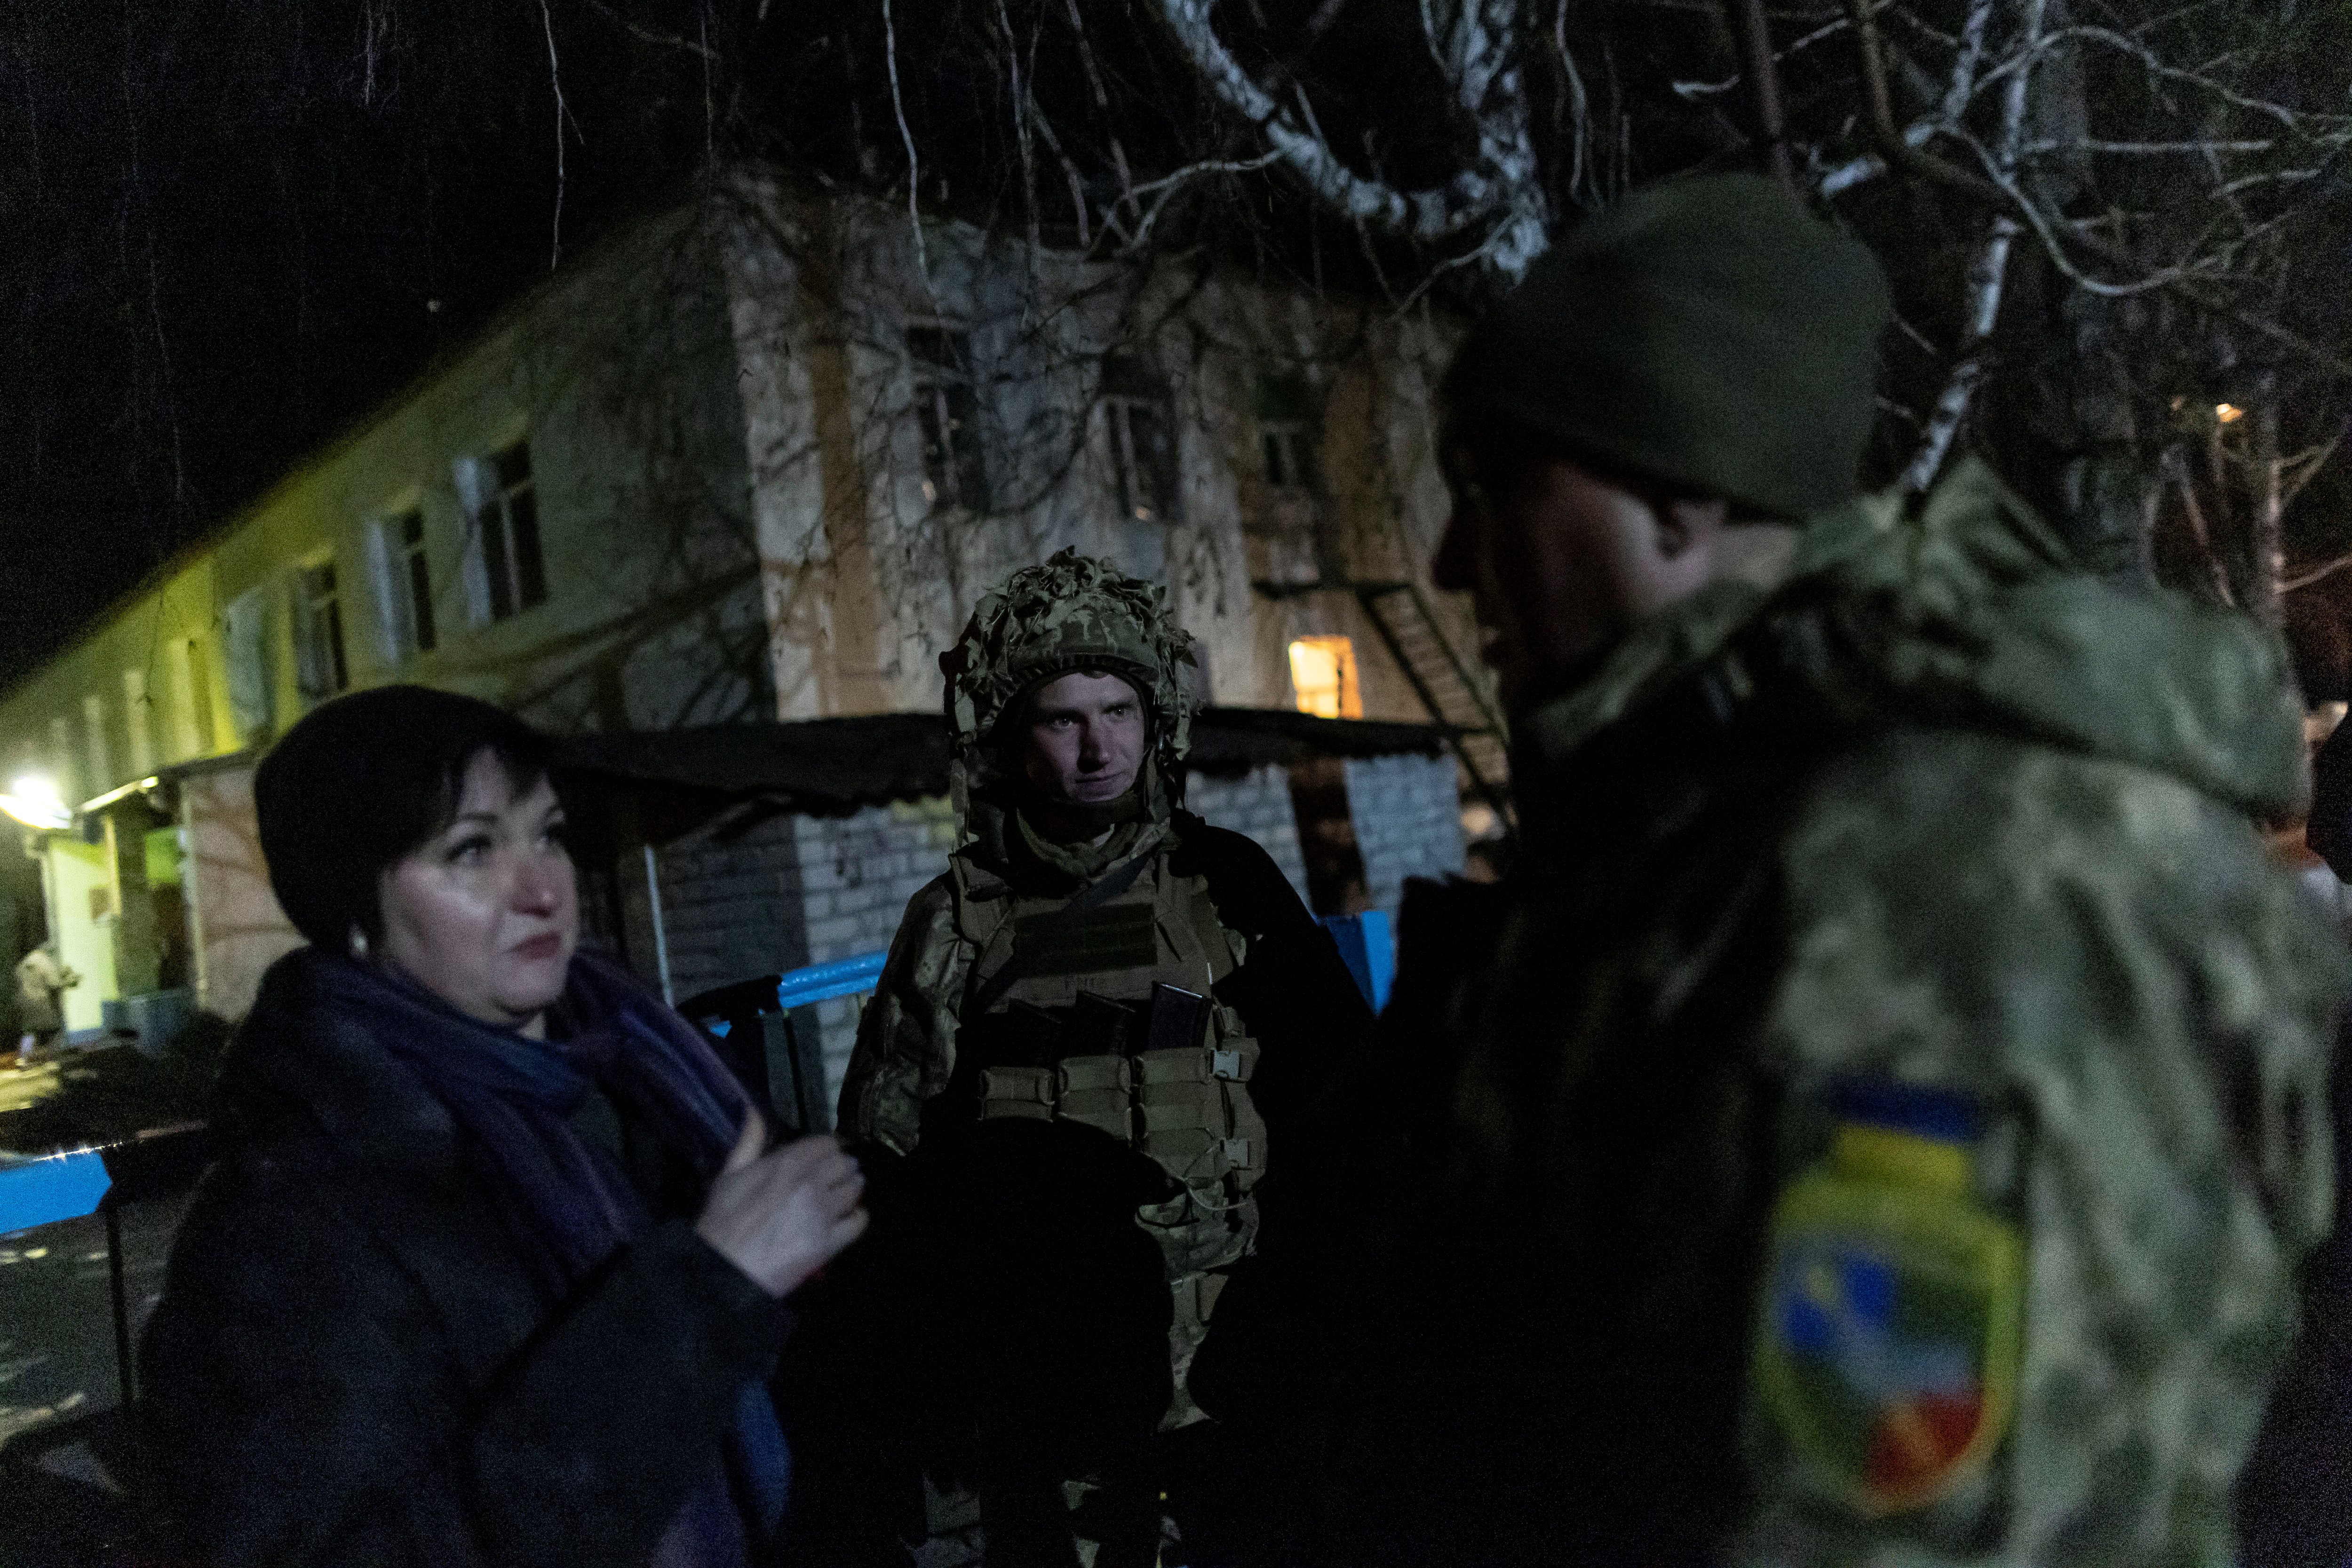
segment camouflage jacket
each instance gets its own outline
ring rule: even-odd
[[[1215,988],[1215,999],[1232,1009],[1265,1049],[1255,1089],[1277,1133],[1294,1115],[1370,1022],[1362,999],[1332,946],[1265,852],[1249,840],[1178,810],[1165,822],[1147,825],[1132,852],[1157,856],[1176,877],[1201,877],[1238,955],[1238,966]],[[960,919],[958,886],[964,877],[1006,874],[1001,835],[979,834],[956,852],[958,865],[921,889],[910,903],[865,1016],[840,1096],[837,1123],[844,1135],[908,1155],[921,1142],[927,1112],[947,1091],[957,1069],[957,1040],[978,948]]]
[[[2063,545],[1979,465],[1964,465],[1916,508],[1873,497],[1809,525],[1778,588],[1720,582],[1637,629],[1580,687],[1522,719],[1517,736],[1528,853],[1473,973],[1432,984],[1405,952],[1385,1049],[1444,1039],[1454,1087],[1444,1156],[1408,1252],[1425,1287],[1398,1313],[1376,1406],[1409,1412],[1357,1449],[1362,1561],[1679,1562],[1754,1564],[2230,1563],[2230,1490],[2294,1327],[2294,1267],[2329,1225],[2328,1039],[2348,965],[2325,919],[2266,858],[2249,815],[2290,810],[2305,787],[2297,710],[2280,647],[2237,617],[2074,574]]]
[[[1051,1120],[994,1119],[989,1069],[1005,1040],[965,1014],[1000,967],[1013,897],[1066,898],[1073,887],[1040,885],[1041,869],[1002,856],[1002,836],[982,831],[958,850],[950,870],[913,899],[866,1011],[842,1092],[838,1122],[844,1136],[908,1157],[876,1161],[876,1237],[853,1271],[866,1276],[867,1333],[896,1316],[900,1374],[919,1364],[919,1401],[939,1419],[967,1397],[1001,1427],[1015,1407],[1066,1436],[1115,1423],[1112,1406],[1148,1406],[1146,1426],[1197,1419],[1187,1387],[1189,1366],[1235,1262],[1280,1241],[1292,1129],[1307,1101],[1370,1026],[1370,1013],[1333,945],[1262,847],[1178,810],[1147,825],[1129,853],[1096,873],[1105,883],[1136,857],[1148,858],[1132,892],[1153,916],[1147,945],[1165,956],[1216,943],[1211,1030],[1251,1063],[1244,1084],[1153,1086],[1150,1051],[1127,1059],[1139,1077],[1135,1101],[1208,1091],[1245,1121],[1216,1126],[1255,1150],[1205,1186],[1181,1155],[1200,1118],[1121,1105],[1113,1127],[1065,1095]],[[1149,1338],[1160,1345],[1155,1388],[1128,1352]],[[1011,1374],[955,1398],[940,1391],[969,1385],[975,1364]],[[1064,1057],[1056,1078],[1101,1068],[1106,1057]],[[1040,988],[1095,983],[1094,974],[1036,978]],[[1138,1278],[1129,1242],[1142,1242],[1149,1279]],[[1164,1130],[1131,1142],[1133,1123]]]

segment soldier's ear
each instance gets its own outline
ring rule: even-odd
[[[1728,505],[1724,499],[1675,497],[1653,501],[1659,553],[1666,559],[1677,559],[1700,540],[1713,536],[1728,525]]]

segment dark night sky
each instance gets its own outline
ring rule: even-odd
[[[677,200],[730,161],[761,160],[904,199],[906,162],[888,80],[880,0],[281,0],[261,6],[225,0],[0,0],[0,684],[38,663],[78,626],[468,337],[492,310],[548,269],[557,194],[556,80],[565,99],[562,238],[575,252],[626,214]],[[1012,228],[1026,223],[1003,31],[1097,210],[1133,179],[1196,157],[1255,154],[1255,135],[1213,104],[1151,20],[1153,0],[893,0],[901,96],[923,162],[925,206]],[[1362,169],[1412,189],[1461,166],[1461,134],[1418,32],[1417,0],[1223,0],[1217,26],[1263,82],[1307,86],[1329,142]],[[1663,84],[1723,77],[1738,63],[1719,15],[1699,7],[1591,7],[1612,39],[1595,93],[1625,84],[1633,176],[1747,156],[1732,98],[1693,108]],[[1196,188],[1159,238],[1375,296],[1381,280],[1423,276],[1439,257],[1392,254],[1376,279],[1360,235],[1324,219],[1280,170]],[[1919,192],[1873,189],[1843,208],[1882,248],[1913,324],[1943,341],[1955,334],[1949,275],[1972,233]],[[1852,115],[1843,57],[1822,49],[1787,79],[1792,108],[1833,139]],[[2294,300],[2332,302],[2340,240],[2304,252],[2322,287],[2286,289]],[[1067,186],[1056,167],[1038,185],[1048,237],[1067,236]],[[2019,285],[2011,326],[2055,342],[2066,324],[2028,319],[2036,290]],[[1943,371],[1892,340],[1894,386]],[[2038,419],[2033,400],[2000,390],[1984,403]],[[2305,329],[2341,335],[2332,310]]]
[[[0,409],[0,677],[14,673],[418,370],[548,262],[555,144],[545,42],[536,8],[333,4],[253,7],[211,0],[133,0],[120,8],[17,0],[0,17],[0,297],[10,315]],[[583,237],[616,205],[648,197],[692,167],[675,129],[674,83],[637,78],[634,54],[578,39],[580,139],[567,150],[567,206]]]
[[[575,249],[622,214],[680,196],[713,158],[761,157],[885,189],[904,177],[877,1],[814,7],[749,0],[300,0],[256,7],[228,0],[125,0],[114,6],[0,0],[0,306],[9,319],[0,389],[0,682],[37,663],[76,627],[410,379],[549,266],[557,185],[551,30],[567,109],[562,235]],[[926,162],[926,195],[984,221],[1011,221],[1013,153],[1002,71],[975,42],[994,38],[995,4],[900,0],[896,8],[903,93]],[[1382,153],[1408,178],[1432,155],[1395,130],[1425,62],[1402,5],[1361,4],[1309,41],[1318,59],[1350,65],[1323,110],[1336,134]],[[1125,153],[1148,170],[1215,120],[1129,1],[1085,7]],[[1115,191],[1107,133],[1061,0],[1014,0],[1004,14],[1036,48],[1027,64],[1089,187]],[[1261,19],[1296,38],[1318,5],[1225,6],[1244,45]],[[1350,264],[1350,236],[1328,248]]]

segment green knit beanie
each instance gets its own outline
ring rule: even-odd
[[[1444,402],[1456,429],[1498,417],[1556,442],[1560,449],[1769,516],[1795,519],[1836,505],[1856,493],[1860,460],[1874,420],[1878,338],[1891,317],[1886,282],[1868,247],[1809,213],[1777,183],[1748,173],[1688,178],[1645,189],[1578,225],[1532,265],[1523,280],[1467,337],[1444,383]]]

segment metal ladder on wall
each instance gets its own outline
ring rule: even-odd
[[[1351,584],[1355,596],[1425,708],[1444,730],[1447,742],[1475,793],[1495,811],[1507,834],[1516,837],[1516,823],[1507,789],[1508,760],[1504,722],[1468,666],[1445,634],[1420,586],[1405,580]]]

